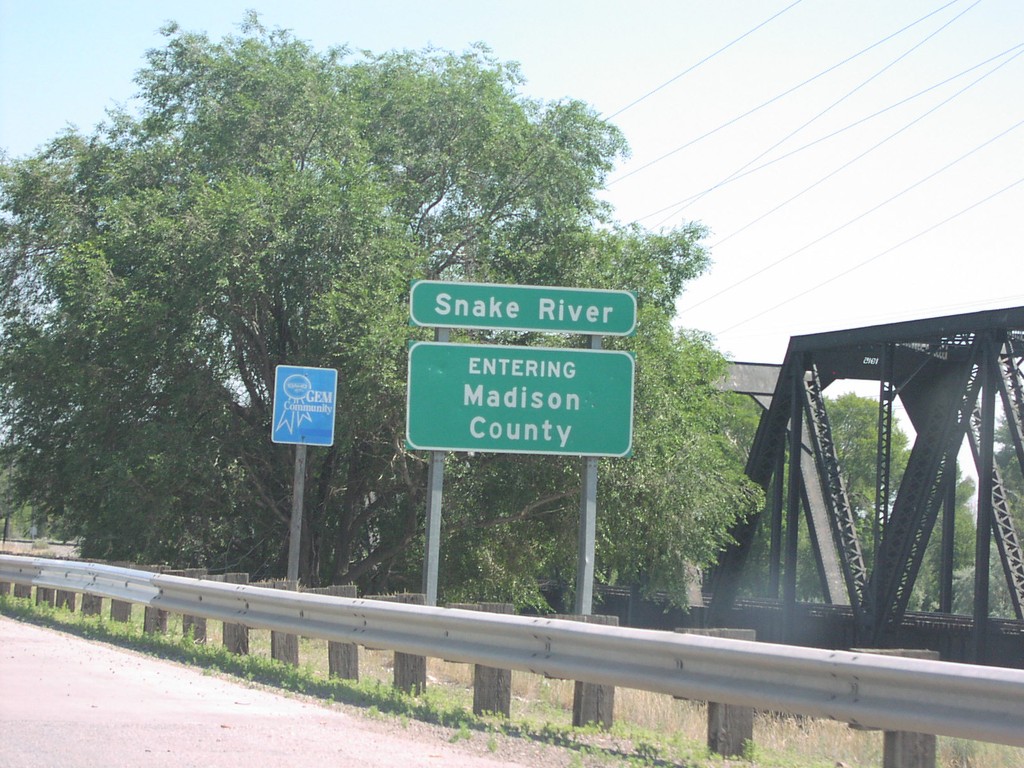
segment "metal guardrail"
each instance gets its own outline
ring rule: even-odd
[[[628,628],[593,625],[541,617],[524,617],[291,592],[143,572],[119,567],[0,555],[0,580],[73,591],[141,603],[156,608],[316,638],[583,681],[658,692],[682,698],[742,705],[828,719],[890,731],[913,731],[1024,747],[1024,671],[853,652],[833,651]]]

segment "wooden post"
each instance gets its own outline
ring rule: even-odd
[[[249,628],[244,624],[224,622],[222,630],[222,643],[230,652],[240,655],[247,655],[249,651]],[[227,573],[215,579],[226,583],[241,584],[248,584],[250,576],[246,573]]]
[[[144,606],[143,632],[149,634],[156,634],[154,633],[166,634],[168,625],[168,611],[148,606]]]
[[[752,707],[714,702],[708,702],[707,746],[710,751],[724,757],[741,757],[744,753],[748,742],[753,743],[753,717],[754,711]],[[718,629],[676,629],[679,633],[748,641],[756,641],[756,630],[720,628]]]
[[[30,599],[32,598],[32,584],[14,583],[13,588],[13,595],[15,598]]]
[[[477,664],[474,667],[474,686],[473,713],[479,716],[488,713],[500,715],[509,719],[511,711],[512,670]],[[509,615],[514,613],[514,605],[505,603],[480,603],[477,610]]]
[[[143,629],[144,633],[151,634],[158,633],[165,634],[167,630],[168,614],[166,610],[146,605],[143,608]],[[137,570],[155,573],[161,573],[165,572],[164,566],[151,564],[152,565],[141,565],[129,566]]]
[[[131,621],[132,607],[131,602],[114,599],[111,599],[111,606],[110,619],[114,621],[125,623]]]
[[[182,618],[182,631],[184,636],[191,634],[193,643],[204,644],[207,642],[207,621],[205,617],[201,617],[185,614]]]
[[[144,607],[143,629],[144,633],[151,634],[166,634],[168,625],[168,612],[163,609],[153,607],[148,605]]]
[[[45,603],[54,608],[56,604],[55,593],[55,589],[44,587],[37,587],[36,592],[36,604],[39,605]]]
[[[102,596],[86,593],[82,595],[82,616],[96,615],[97,616],[102,614],[102,608],[103,600]]]
[[[574,727],[582,727],[593,723],[606,730],[611,728],[613,723],[615,686],[576,681],[574,691],[573,722]],[[618,617],[606,615],[556,615],[555,618],[610,626],[618,626]]]
[[[72,612],[76,611],[77,596],[75,592],[67,590],[56,590],[56,603],[57,607],[64,608]]]
[[[200,617],[188,614],[184,614],[182,618],[182,628],[183,636],[187,636],[191,635],[193,642],[199,644],[205,644],[207,639],[207,621],[205,617]],[[186,569],[181,573],[182,577],[197,579],[205,578],[208,569],[202,568]]]
[[[883,768],[936,768],[936,736],[932,734],[925,734],[903,731],[885,731],[883,747]],[[876,649],[856,648],[851,651],[859,653],[867,653],[921,659],[937,660],[941,657],[938,652],[921,649]]]
[[[299,639],[297,635],[271,630],[271,657],[286,664],[297,667],[299,663]],[[258,586],[294,591],[298,591],[298,581],[282,581],[260,582]]]
[[[0,596],[8,596],[11,592],[11,586],[12,586],[10,582],[0,581]]]
[[[112,621],[116,621],[124,623],[131,621],[132,611],[132,603],[128,601],[117,600],[112,598],[111,603],[110,617]],[[113,561],[108,564],[118,567],[130,568],[143,570],[147,567],[124,561]]]
[[[394,687],[402,692],[418,695],[426,689],[426,657],[395,651],[394,656]],[[368,596],[368,599],[375,599],[406,604],[426,605],[426,593],[404,593],[403,594],[384,596]]]
[[[347,643],[332,641],[328,641],[328,652],[329,676],[351,680],[359,680],[359,673],[358,646],[353,643]],[[307,593],[322,594],[339,597],[354,598],[358,597],[356,585],[332,585],[327,587],[304,589]]]

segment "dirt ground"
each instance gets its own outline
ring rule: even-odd
[[[9,539],[0,543],[0,554],[11,554],[51,558],[73,558],[78,554],[75,544],[54,542],[36,541],[25,539]]]

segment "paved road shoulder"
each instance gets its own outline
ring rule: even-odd
[[[472,745],[448,743],[442,730],[416,723],[404,728],[389,718],[378,720],[224,679],[186,666],[6,618],[0,618],[0,763],[11,768],[112,768],[118,766],[169,768],[240,766],[247,768],[278,768],[283,765],[390,767],[490,768],[550,764],[553,756],[474,755]],[[521,745],[531,751],[549,751],[536,745]]]

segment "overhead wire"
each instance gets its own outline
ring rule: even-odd
[[[796,85],[774,96],[760,104],[658,157],[609,181],[605,187],[610,187],[648,168],[709,137],[808,85],[844,65],[903,33],[952,5],[956,4],[960,0],[952,0],[945,4],[850,56],[842,60]]]
[[[759,276],[829,238],[899,198],[956,165],[986,147],[1024,125],[1024,119],[997,134],[935,171],[923,177],[899,192],[826,233],[767,265],[749,274],[702,300],[688,306],[686,310],[691,310],[713,300]]]
[[[827,134],[753,168],[749,168],[740,174],[718,183],[686,198],[682,199],[635,219],[638,222],[651,218],[729,184],[770,167],[868,122],[958,79],[988,64],[1024,47],[1024,41],[960,72],[917,92],[875,112],[859,119],[831,133]],[[722,238],[716,245],[729,238]]]
[[[796,0],[746,32],[689,67],[660,85],[644,94],[608,116],[601,116],[603,120],[608,121],[620,115],[691,72],[779,17],[803,1]]]
[[[908,56],[931,40],[979,4],[982,0],[975,0],[973,3],[948,20],[880,69],[821,111],[798,127],[794,129],[728,176],[719,185],[727,183],[774,150],[795,136],[893,67]],[[684,210],[691,205],[709,193],[704,192],[689,201],[664,220],[666,221]]]
[[[711,249],[725,242],[793,202],[881,147],[940,109],[1020,56],[1024,54],[1024,50],[1020,50],[1013,56],[995,67],[886,137],[814,182],[796,194],[711,245]],[[948,164],[937,173],[949,167]],[[1023,44],[1017,48],[1024,48]]]
[[[1024,182],[1023,176],[1010,184],[950,216],[932,225],[912,236],[868,258],[857,263],[845,270],[780,302],[722,330],[716,332],[716,335],[724,334],[755,320],[842,278],[850,274],[962,216],[1020,185]]]

